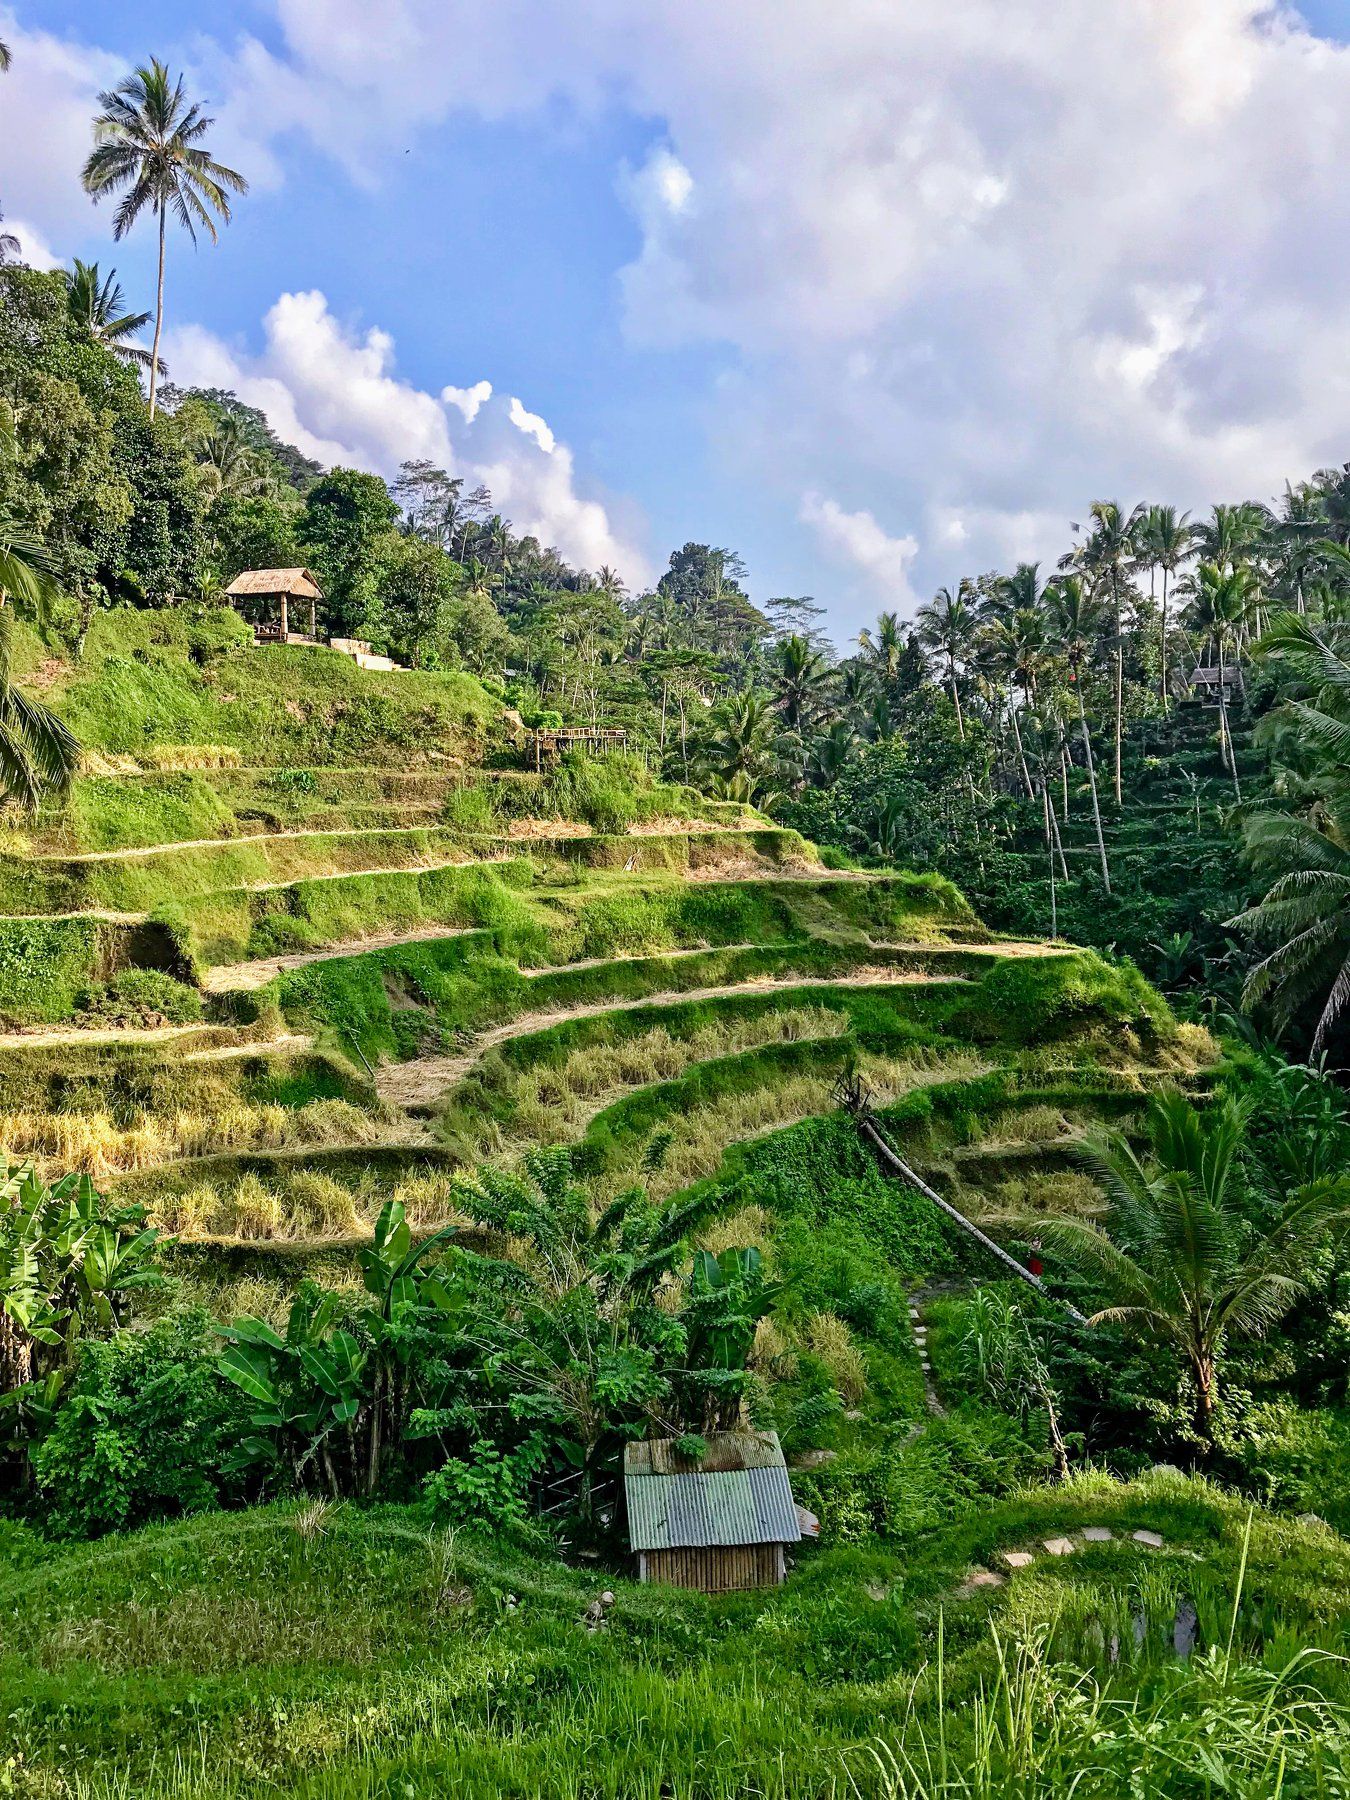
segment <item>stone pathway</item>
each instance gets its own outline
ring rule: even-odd
[[[912,1295],[909,1310],[911,1326],[918,1353],[923,1380],[926,1403],[929,1411],[936,1416],[944,1416],[945,1410],[938,1396],[933,1379],[927,1346],[927,1329],[919,1306],[913,1303]]]
[[[1003,1566],[1003,1574],[984,1568],[973,1568],[956,1591],[959,1597],[967,1597],[979,1591],[1004,1586],[1012,1574],[1031,1566],[1042,1556],[1058,1558],[1075,1554],[1082,1544],[1100,1544],[1114,1541],[1117,1535],[1110,1527],[1088,1526],[1079,1529],[1075,1536],[1065,1532],[1050,1534],[1032,1549],[1011,1549],[998,1552],[995,1560]],[[1147,1529],[1139,1529],[1129,1534],[1129,1540],[1148,1549],[1164,1549],[1167,1543],[1161,1534]],[[923,1364],[927,1371],[926,1356]]]

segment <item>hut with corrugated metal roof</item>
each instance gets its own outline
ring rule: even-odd
[[[239,573],[224,591],[232,603],[252,624],[256,641],[274,643],[317,643],[317,603],[323,599],[323,593],[313,574],[305,568],[247,570]],[[294,604],[307,616],[308,632],[291,631],[291,611]]]
[[[630,1443],[625,1449],[624,1482],[630,1545],[638,1560],[640,1578],[713,1592],[777,1585],[785,1578],[786,1547],[802,1539],[804,1519],[815,1525],[794,1503],[784,1456],[775,1432],[707,1433],[704,1454],[695,1458],[682,1453],[677,1438]]]

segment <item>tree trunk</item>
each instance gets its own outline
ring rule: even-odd
[[[1085,751],[1095,829],[1105,890],[1110,895],[1111,889],[1109,870],[1103,832],[1095,773],[1095,763],[1084,708],[1081,689],[1081,671],[1075,671],[1075,681],[1081,730]]]
[[[1115,685],[1115,736],[1114,759],[1114,786],[1115,802],[1118,809],[1122,806],[1122,747],[1123,725],[1123,644],[1118,642],[1116,652]],[[1119,616],[1116,628],[1119,634]]]
[[[1217,1373],[1213,1356],[1202,1350],[1193,1350],[1191,1354],[1192,1371],[1196,1388],[1194,1423],[1196,1431],[1206,1452],[1212,1447],[1213,1417],[1217,1398]]]
[[[1034,801],[1035,789],[1030,777],[1021,739],[1016,706],[1009,695],[1009,709],[1013,727],[1018,758],[1028,797]]]
[[[922,1180],[893,1150],[871,1118],[865,1114],[858,1119],[859,1130],[872,1147],[886,1172],[901,1179],[921,1193],[968,1236],[977,1243],[1008,1271],[1047,1299],[1053,1299],[1041,1278],[1033,1274]],[[1076,1324],[1086,1325],[1086,1318],[1067,1302],[1057,1302]]]
[[[1048,854],[1051,919],[1051,939],[1058,938],[1056,884],[1055,871],[1054,848],[1050,826],[1051,812],[1046,784],[1042,780],[1042,794],[1045,832]]]
[[[963,713],[960,700],[954,661],[949,660],[951,686],[958,724],[958,728],[960,741],[964,744],[966,737],[964,726]]]
[[[1160,655],[1160,695],[1164,717],[1168,715],[1169,690],[1168,685],[1168,632],[1167,628],[1168,600],[1168,571],[1165,564],[1163,568]]]
[[[166,241],[166,215],[162,200],[158,207],[159,228],[158,235],[158,266],[156,312],[151,357],[149,385],[149,412],[151,419],[155,417],[159,361],[159,356],[164,310],[164,284]]]
[[[33,1342],[28,1333],[15,1323],[4,1310],[0,1308],[0,1393],[10,1394],[32,1378]]]

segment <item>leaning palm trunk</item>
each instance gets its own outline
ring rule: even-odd
[[[1077,696],[1081,731],[1085,752],[1095,830],[1105,891],[1110,895],[1111,889],[1110,875],[1104,838],[1095,773],[1095,761],[1083,703],[1081,687],[1081,671],[1076,671],[1075,687]]]
[[[1006,1270],[1052,1303],[1060,1305],[1075,1324],[1086,1325],[1086,1318],[1068,1302],[1055,1300],[1041,1279],[1019,1262],[919,1177],[893,1150],[875,1123],[861,1083],[844,1081],[841,1085],[840,1096],[846,1108],[854,1114],[860,1133],[872,1148],[884,1170],[913,1187],[933,1204],[968,1237],[982,1248]]]

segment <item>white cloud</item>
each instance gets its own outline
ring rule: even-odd
[[[908,534],[899,538],[888,534],[869,510],[846,511],[836,500],[811,492],[802,497],[799,517],[812,527],[829,556],[859,576],[870,598],[885,609],[910,613],[917,601],[910,582],[910,569],[918,550],[917,538]]]
[[[551,144],[618,109],[651,131],[651,149],[617,178],[640,239],[620,284],[625,328],[637,345],[713,344],[736,378],[709,408],[719,453],[760,506],[797,513],[802,493],[850,495],[851,518],[922,520],[921,544],[902,565],[918,590],[1006,559],[1015,545],[1047,557],[1094,497],[1171,498],[1184,505],[1274,492],[1285,477],[1343,457],[1350,406],[1350,292],[1342,266],[1350,225],[1350,49],[1313,36],[1283,0],[1018,0],[794,1],[788,30],[780,0],[494,0],[387,0],[373,36],[369,0],[273,0],[277,31],[232,53],[201,45],[229,143],[303,131],[362,180],[378,181],[416,132],[453,115],[537,123]],[[442,439],[447,408],[491,442],[482,463],[534,471],[513,506],[563,518],[584,543],[604,534],[569,488],[571,457],[480,388],[420,394],[395,378],[387,339],[338,333],[351,355],[353,394],[329,393],[296,344],[280,398],[315,437],[376,460],[394,443],[393,415],[407,406],[411,438]],[[78,185],[91,93],[122,67],[100,52],[11,24],[17,63],[0,96],[0,164],[5,204],[60,249],[89,213]],[[295,327],[322,340],[314,318]]]
[[[447,385],[441,389],[441,400],[448,405],[452,405],[460,411],[466,424],[471,424],[477,416],[483,405],[492,396],[493,388],[488,380],[480,380],[468,389]]]
[[[283,293],[264,318],[264,348],[256,354],[228,344],[200,326],[180,328],[167,334],[165,355],[177,383],[224,387],[265,411],[278,434],[324,464],[365,467],[392,477],[403,459],[425,458],[492,490],[495,506],[512,519],[516,531],[557,547],[573,564],[593,570],[606,563],[621,569],[631,586],[644,584],[651,574],[646,558],[628,533],[615,526],[604,503],[579,492],[572,454],[543,420],[514,397],[503,407],[485,380],[468,389],[446,387],[438,399],[396,375],[394,340],[378,327],[355,332],[333,316],[324,293]],[[459,414],[453,433],[450,412]]]
[[[249,79],[298,86],[296,117],[345,157],[371,165],[419,124],[470,111],[490,120],[536,116],[544,129],[618,106],[655,125],[655,148],[621,183],[642,241],[621,282],[627,329],[639,343],[705,341],[735,350],[744,404],[714,417],[731,465],[760,461],[759,484],[790,508],[804,489],[854,494],[874,509],[961,519],[973,568],[1103,495],[1173,497],[1186,504],[1274,491],[1283,478],[1342,455],[1350,398],[1350,294],[1341,265],[1350,223],[1350,49],[1316,38],[1280,0],[1096,0],[1088,8],[1051,0],[796,1],[787,31],[778,0],[578,0],[563,10],[543,0],[390,0],[372,45],[367,0],[276,0],[286,50],[275,58],[255,50]],[[922,552],[914,559],[926,580],[951,579]]]
[[[90,124],[98,92],[125,74],[125,62],[98,49],[24,26],[10,8],[0,8],[0,37],[10,45],[13,61],[0,93],[0,197],[13,230],[16,220],[33,221],[20,241],[42,245],[47,267],[70,254],[69,246],[82,240],[99,221],[81,184],[80,173],[92,144]]]
[[[23,219],[11,216],[4,220],[3,231],[19,240],[20,250],[16,259],[38,270],[50,270],[62,266],[62,259],[54,253],[37,230]]]
[[[539,447],[545,454],[552,455],[555,449],[555,438],[546,421],[539,415],[527,411],[518,397],[511,397],[509,405],[509,421],[520,431],[535,440]]]

